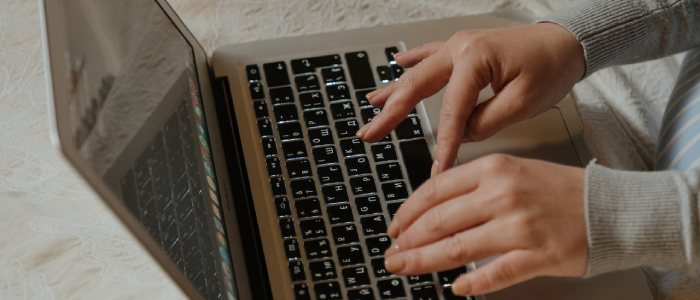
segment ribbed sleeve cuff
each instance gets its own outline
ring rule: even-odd
[[[586,278],[608,272],[646,265],[662,266],[666,268],[682,267],[685,258],[683,245],[680,196],[673,172],[633,172],[608,169],[591,163],[586,169],[586,205],[588,234],[590,251]]]
[[[572,7],[554,12],[538,21],[556,23],[570,31],[582,44],[586,60],[587,69],[584,78],[598,70],[615,64],[615,61],[626,55],[630,55],[642,46],[648,34],[644,18],[649,12],[640,7],[641,4],[630,0],[594,0],[580,3]]]

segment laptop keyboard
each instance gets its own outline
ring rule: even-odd
[[[416,109],[389,136],[377,143],[367,144],[355,136],[356,131],[382,110],[372,107],[365,96],[378,87],[374,77],[384,84],[397,79],[405,71],[393,61],[393,54],[399,51],[397,47],[386,47],[370,52],[386,56],[386,63],[372,68],[368,50],[297,59],[245,66],[250,91],[277,214],[294,294],[297,300],[370,299],[476,299],[454,296],[448,287],[456,277],[468,271],[466,267],[438,273],[407,277],[393,275],[384,269],[384,252],[393,242],[386,234],[389,222],[408,195],[429,177],[433,159]]]

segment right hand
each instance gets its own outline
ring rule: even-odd
[[[386,136],[402,121],[419,102],[446,87],[440,119],[432,176],[453,166],[460,142],[483,140],[510,125],[533,117],[549,109],[562,99],[585,74],[585,60],[582,46],[569,31],[554,23],[540,23],[532,25],[494,29],[460,31],[447,41],[427,44],[395,56],[398,65],[412,69],[405,72],[398,81],[382,89],[368,94],[369,102],[376,107],[383,107],[382,111],[358,132],[358,136],[367,142],[377,142]],[[476,106],[480,91],[490,84],[496,96]]]

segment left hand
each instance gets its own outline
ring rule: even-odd
[[[538,276],[556,276],[579,277],[585,275],[588,256],[587,234],[584,201],[585,169],[503,155],[491,155],[449,170],[432,178],[415,191],[398,211],[388,230],[389,235],[397,238],[385,254],[387,271],[401,275],[416,275],[451,269],[501,253],[501,256],[474,271],[461,276],[452,284],[454,294],[482,294],[496,291]]]

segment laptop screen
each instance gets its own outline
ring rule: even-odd
[[[66,59],[70,72],[69,86],[70,118],[73,131],[72,143],[81,156],[122,200],[124,204],[185,275],[207,299],[237,299],[224,223],[221,217],[218,191],[195,67],[193,49],[156,2],[136,0],[75,0],[65,2],[69,47]]]

